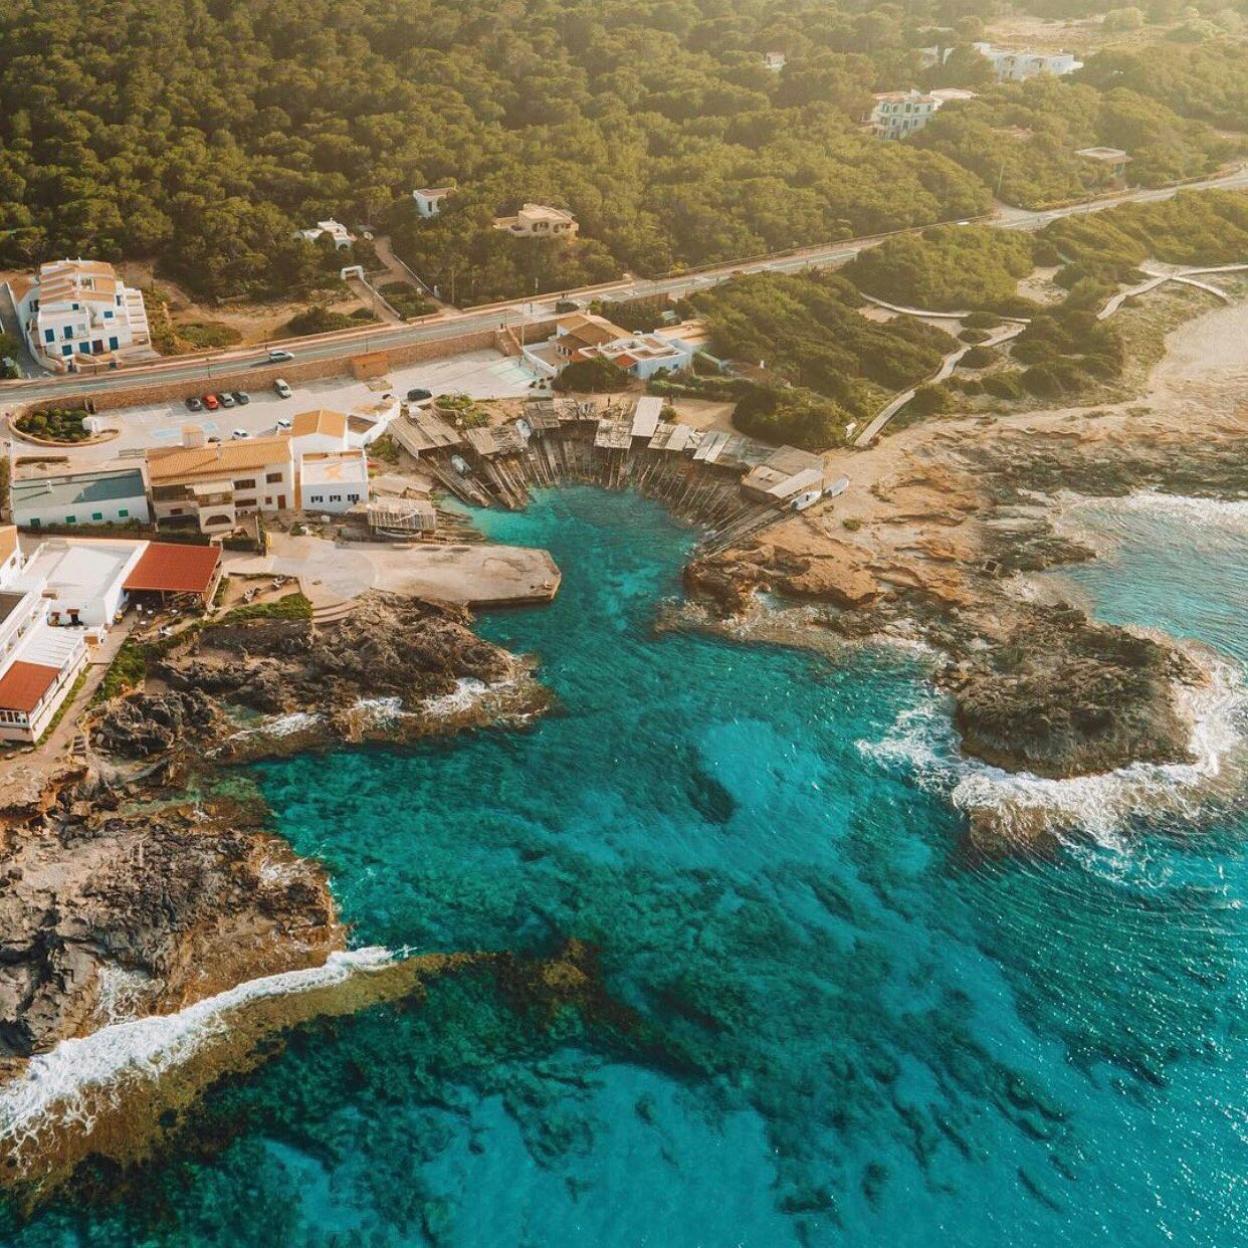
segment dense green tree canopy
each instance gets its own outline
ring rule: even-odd
[[[1191,117],[1244,119],[1243,49],[1176,45],[1166,59],[1114,52],[1093,59],[1082,86],[1063,80],[993,88],[964,42],[978,35],[991,0],[915,0],[905,7],[854,0],[479,0],[115,0],[9,0],[0,7],[0,266],[16,267],[67,254],[155,258],[163,271],[206,296],[290,294],[320,285],[344,258],[295,237],[295,230],[328,216],[390,230],[400,254],[461,304],[575,286],[632,271],[647,274],[866,233],[971,216],[988,209],[993,191],[1022,204],[1080,195],[1090,179],[1072,149],[1096,142],[1129,148],[1139,180],[1159,181],[1209,169],[1227,145]],[[929,127],[907,142],[879,142],[860,126],[873,92],[922,82],[919,47],[952,34],[964,44],[947,73],[986,87],[981,100],[946,107]],[[488,227],[526,199],[571,208],[581,224],[580,240],[567,247],[513,238]],[[409,191],[453,181],[459,189],[436,220],[418,219]],[[786,53],[781,73],[764,66],[763,50]]]

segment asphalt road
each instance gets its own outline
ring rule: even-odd
[[[626,298],[659,294],[683,295],[744,273],[793,271],[848,262],[866,248],[880,244],[884,235],[795,250],[785,255],[764,257],[654,280],[629,278],[613,283],[531,300],[518,300],[476,311],[471,310],[416,324],[366,327],[329,338],[290,339],[280,344],[302,362],[342,358],[423,341],[432,341],[509,325],[518,327],[552,318],[555,299],[598,297]],[[206,391],[214,390],[214,377],[267,363],[267,349],[250,348],[219,353],[211,358],[175,359],[92,377],[60,376],[0,383],[0,406],[54,399],[62,393],[87,396],[130,387],[145,381],[197,382]],[[1152,202],[1172,197],[1179,190],[1248,189],[1248,165],[1229,174],[1178,188],[1138,190],[1042,212],[1003,207],[983,222],[1002,228],[1035,230],[1058,218],[1101,210],[1125,202]]]

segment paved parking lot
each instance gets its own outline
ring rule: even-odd
[[[278,418],[291,418],[298,412],[319,408],[347,411],[358,404],[380,398],[380,392],[350,378],[339,377],[295,385],[292,399],[282,400],[268,387],[250,392],[250,404],[216,412],[189,412],[182,402],[105,412],[105,418],[120,429],[120,437],[99,445],[65,450],[70,459],[78,465],[106,462],[134,449],[175,445],[185,424],[193,423],[202,427],[207,435],[228,439],[234,429],[244,429],[254,437],[274,433]],[[402,395],[412,388],[425,388],[436,394],[464,392],[480,398],[500,398],[524,395],[535,375],[523,362],[484,350],[392,370],[389,377],[395,392]]]

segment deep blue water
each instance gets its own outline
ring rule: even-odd
[[[224,1147],[169,1157],[115,1208],[51,1209],[13,1239],[22,1248],[55,1244],[418,1245],[506,1248],[882,1245],[1248,1245],[1248,1090],[1245,813],[1235,802],[1186,823],[1124,830],[1126,849],[1078,842],[1052,860],[983,864],[968,857],[948,791],[870,749],[923,694],[921,668],[898,653],[855,651],[839,663],[802,653],[652,630],[657,602],[673,593],[694,535],[634,496],[574,488],[541,498],[526,514],[485,517],[493,537],[551,549],[566,577],[553,606],[489,616],[482,631],[505,646],[538,654],[559,707],[527,731],[482,733],[409,751],[367,750],[285,761],[256,769],[279,826],[300,852],[322,856],[356,944],[549,952],[571,935],[598,945],[607,988],[652,1025],[640,1044],[563,1019],[549,1029],[512,1014],[487,982],[436,983],[423,1006],[387,1007],[302,1030],[268,1066],[206,1099],[201,1133]],[[1153,623],[1219,644],[1247,663],[1248,542],[1211,530],[1194,576],[1185,521],[1108,512],[1098,520],[1121,541],[1114,555],[1074,573],[1109,619]]]

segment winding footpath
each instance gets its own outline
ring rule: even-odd
[[[1112,296],[1097,315],[1097,320],[1105,320],[1116,314],[1128,300],[1152,291],[1169,282],[1187,285],[1212,295],[1228,304],[1232,300],[1224,290],[1210,283],[1199,280],[1201,276],[1248,271],[1248,262],[1215,266],[1181,268],[1159,273],[1154,266],[1142,266],[1141,270],[1149,275],[1147,280]],[[967,344],[945,355],[939,369],[921,384],[937,384],[949,378],[960,361],[974,345],[994,347],[1018,336],[1030,322],[1029,318],[1001,318],[1010,323],[980,344]],[[917,394],[917,386],[897,395],[885,405],[854,440],[854,445],[861,448],[870,445],[888,424]],[[868,302],[899,314],[930,319],[960,320],[970,315],[969,311],[934,311],[892,304],[864,294]]]

